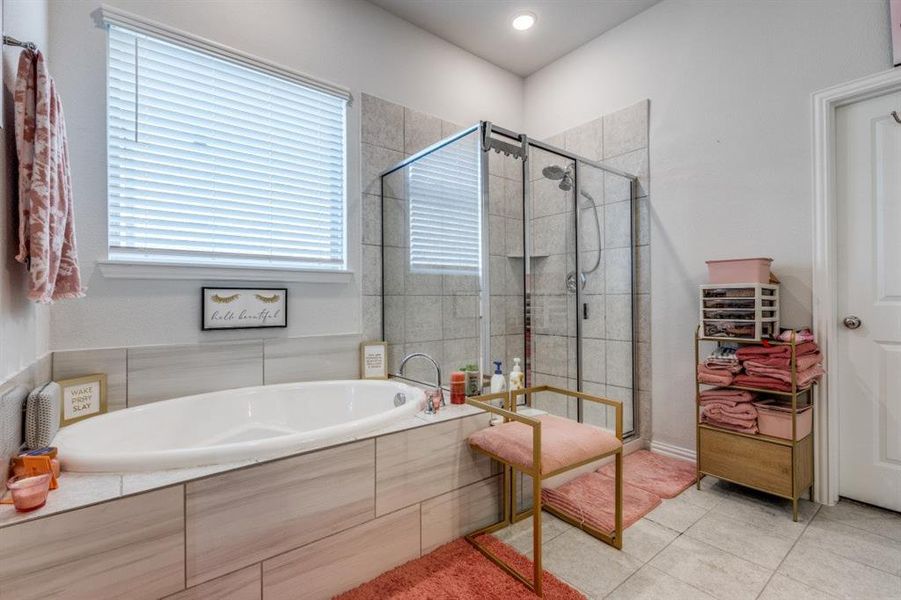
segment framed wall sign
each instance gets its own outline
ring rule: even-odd
[[[81,377],[57,381],[61,389],[60,427],[66,426],[86,418],[107,412],[107,378],[105,374],[94,374]]]
[[[901,66],[901,0],[891,0],[890,9],[890,16],[892,37],[893,49],[893,63],[896,67]]]
[[[271,328],[287,327],[287,288],[220,288],[202,287],[202,330]]]
[[[361,357],[361,366],[360,371],[362,379],[388,379],[387,354],[387,343],[383,341],[370,341],[361,343],[360,351]]]

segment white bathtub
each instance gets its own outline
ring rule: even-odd
[[[413,415],[424,407],[424,391],[399,382],[350,380],[280,384],[221,391],[167,400],[105,414],[63,428],[54,438],[64,470],[86,472],[123,472],[150,471],[227,463],[289,454],[335,440],[342,440],[384,427],[399,419]],[[404,394],[406,402],[395,407],[395,395]]]

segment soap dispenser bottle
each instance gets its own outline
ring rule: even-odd
[[[520,358],[513,358],[514,364],[509,376],[509,390],[514,391],[524,389],[525,383],[524,373],[520,365]]]
[[[494,361],[495,371],[491,378],[490,389],[490,393],[506,392],[506,379],[503,374],[501,361]]]

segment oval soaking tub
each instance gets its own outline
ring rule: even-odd
[[[349,380],[278,384],[227,390],[171,399],[117,411],[88,419],[61,429],[54,439],[64,470],[84,472],[121,472],[148,471],[221,464],[245,460],[286,455],[335,440],[342,441],[386,426],[400,419],[414,415],[424,407],[424,390],[394,381]],[[404,394],[405,402],[396,407],[395,396]]]

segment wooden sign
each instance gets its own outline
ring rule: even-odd
[[[61,396],[60,427],[65,426],[89,417],[107,412],[107,379],[105,374],[95,374],[86,376],[58,381],[61,389]]]
[[[361,343],[361,367],[360,371],[362,379],[388,379],[387,356],[387,343],[383,341],[371,341]]]
[[[202,292],[202,330],[273,328],[287,327],[287,288],[213,288],[203,287]]]

